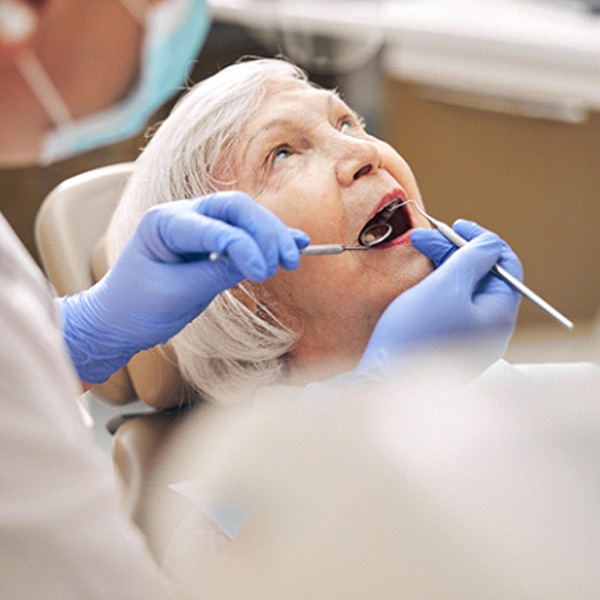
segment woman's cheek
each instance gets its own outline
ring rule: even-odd
[[[381,142],[382,146],[381,152],[386,170],[402,185],[413,199],[420,200],[421,197],[415,177],[409,165],[392,146],[385,142]]]

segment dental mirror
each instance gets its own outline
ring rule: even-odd
[[[376,222],[374,223],[368,223],[362,230],[359,235],[358,240],[359,244],[364,247],[373,247],[381,244],[388,240],[388,238],[393,234],[393,228],[389,223],[381,222]]]
[[[411,200],[402,201],[396,200],[386,206],[375,215],[363,228],[359,234],[358,241],[361,246],[371,248],[382,244],[386,242],[393,236],[394,230],[393,219],[396,213],[400,208],[413,201]]]

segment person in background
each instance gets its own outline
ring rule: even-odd
[[[137,156],[148,120],[160,118],[191,77],[196,77],[207,68],[199,53],[211,28],[206,0],[0,0],[0,78],[3,83],[0,96],[0,185],[5,192],[0,201],[0,209],[33,256],[39,262],[34,236],[34,220],[40,203],[52,188],[72,175],[103,165],[132,160]]]
[[[0,163],[4,166],[20,166],[34,163],[47,165],[84,152],[130,138],[144,129],[153,113],[183,88],[208,30],[209,22],[204,0],[110,0],[103,2],[72,0],[1,0],[0,5],[0,62],[3,84],[0,94],[0,110],[3,116],[0,126]]]

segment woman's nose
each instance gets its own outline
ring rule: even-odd
[[[376,172],[381,167],[382,157],[376,145],[368,140],[361,140],[353,138],[348,138],[338,147],[341,152],[336,168],[336,173],[339,183],[344,186],[349,186],[360,178]]]

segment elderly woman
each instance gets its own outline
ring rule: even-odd
[[[498,579],[473,576],[497,565],[481,548],[497,538],[496,555],[504,559],[506,546],[505,522],[536,470],[524,470],[523,482],[500,462],[516,456],[546,456],[546,452],[522,452],[514,445],[525,416],[509,419],[498,407],[510,402],[524,410],[519,394],[531,390],[519,378],[490,398],[480,391],[466,397],[449,372],[439,368],[425,386],[418,369],[410,369],[390,398],[367,382],[368,406],[350,392],[364,390],[353,377],[381,366],[392,373],[399,359],[469,326],[481,337],[491,334],[493,345],[476,346],[479,370],[498,358],[511,332],[518,305],[517,294],[502,281],[486,274],[496,261],[519,276],[518,260],[497,238],[464,221],[454,226],[472,242],[447,258],[452,246],[419,215],[421,201],[415,178],[405,161],[387,144],[367,134],[353,111],[335,93],[311,86],[301,71],[282,60],[255,60],[233,65],[192,89],[159,128],[140,157],[109,231],[109,247],[115,255],[143,214],[152,205],[231,189],[231,197],[218,198],[226,215],[238,193],[245,193],[292,227],[307,231],[313,243],[357,244],[360,231],[385,205],[413,198],[393,220],[393,237],[377,248],[332,256],[302,257],[296,271],[282,271],[259,284],[247,281],[217,296],[200,316],[170,341],[164,352],[173,352],[178,373],[198,395],[219,403],[258,385],[271,408],[265,386],[277,383],[301,385],[350,370],[351,390],[340,384],[343,378],[303,388],[300,403],[290,389],[275,388],[275,404],[285,417],[280,421],[259,402],[241,402],[236,411],[203,411],[178,438],[177,473],[169,472],[170,481],[186,482],[177,488],[195,507],[179,524],[165,558],[167,569],[205,594],[210,572],[226,591],[207,597],[399,597],[413,583],[416,597],[490,597],[493,593],[470,589],[482,579],[491,587]],[[512,476],[506,501],[496,476],[508,472]],[[464,521],[456,521],[451,502],[456,489]],[[482,525],[478,519],[490,506],[503,508]],[[504,569],[509,581],[500,585],[503,592],[512,586],[514,569]],[[515,512],[516,533],[522,539],[522,512]],[[494,425],[506,426],[507,436],[499,438]],[[526,559],[540,554],[523,550],[517,557]],[[522,434],[528,450],[532,435]],[[390,456],[399,458],[388,472]],[[535,498],[548,498],[533,488]],[[371,431],[373,446],[364,443]]]
[[[398,297],[429,275],[433,269],[432,261],[411,244],[416,228],[429,226],[416,208],[422,204],[416,180],[407,163],[388,144],[368,134],[358,116],[335,93],[310,84],[301,70],[281,59],[246,60],[229,67],[191,89],[157,131],[141,155],[108,231],[109,254],[115,258],[143,214],[152,206],[177,199],[202,196],[218,190],[242,191],[277,215],[286,225],[307,231],[313,243],[338,243],[356,247],[359,232],[378,211],[392,203],[414,200],[397,211],[391,239],[382,246],[363,252],[348,252],[336,256],[304,258],[295,272],[281,272],[264,283],[245,282],[217,297],[205,312],[169,342],[183,378],[199,396],[219,401],[258,385],[283,382],[300,385],[355,367],[363,355],[385,310]],[[511,332],[517,308],[516,294],[508,290],[504,307],[496,307],[496,312],[505,310],[504,329]],[[451,245],[438,238],[436,264],[444,260]],[[502,251],[514,271],[519,271],[518,261],[505,245]],[[495,255],[478,277],[482,277],[500,255],[500,242],[495,238]],[[483,232],[475,226],[463,224],[463,234],[472,237]],[[422,322],[431,317],[417,313],[423,302],[415,298],[415,320]],[[379,327],[384,338],[388,329],[385,317]],[[388,314],[388,321],[398,323],[397,315]],[[429,293],[444,293],[443,287]]]

